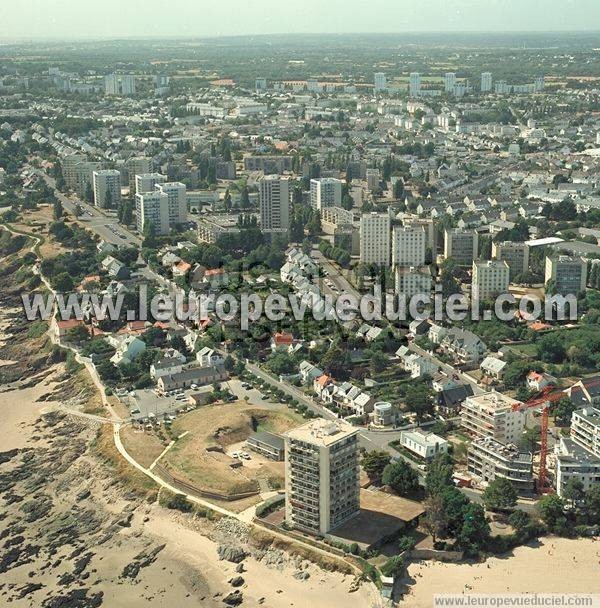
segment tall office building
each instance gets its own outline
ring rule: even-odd
[[[105,95],[119,95],[120,91],[118,75],[114,74],[109,74],[104,77],[105,91]]]
[[[454,89],[456,84],[456,74],[453,72],[449,72],[445,74],[444,83],[444,89],[446,93],[454,93]]]
[[[507,241],[501,242],[492,242],[492,257],[497,260],[503,260],[507,262],[510,270],[510,280],[511,282],[518,276],[528,271],[529,267],[529,247],[526,243]]]
[[[488,72],[483,72],[481,75],[481,92],[492,92],[492,73]]]
[[[266,91],[267,89],[267,80],[264,78],[256,78],[255,81],[255,90],[258,92]]]
[[[320,179],[311,179],[310,184],[310,197],[311,207],[320,211],[323,207],[341,206],[342,198],[342,181],[334,178],[322,178]]]
[[[545,268],[545,283],[547,288],[550,281],[554,282],[553,293],[565,295],[571,294],[576,295],[586,289],[587,277],[587,263],[583,258],[564,255],[554,255],[556,256],[546,257]]]
[[[156,190],[168,196],[168,216],[169,228],[177,224],[183,224],[187,222],[187,206],[186,187],[183,183],[175,182],[169,182],[156,185]]]
[[[410,73],[409,88],[409,92],[410,96],[419,96],[421,91],[421,77],[420,73],[416,72]]]
[[[453,259],[457,264],[471,266],[472,262],[478,257],[478,236],[477,232],[469,230],[462,230],[458,228],[454,229],[446,229],[444,233],[445,238],[444,245],[444,259]]]
[[[157,183],[158,184],[166,183],[167,179],[166,176],[159,173],[144,173],[135,175],[135,190],[136,194],[142,194],[155,191]]]
[[[472,267],[472,282],[473,292],[477,294],[480,301],[498,294],[507,293],[509,284],[509,267],[506,261],[488,260],[490,261],[474,261]]]
[[[95,206],[108,209],[117,209],[121,200],[121,176],[119,170],[100,170],[93,172],[93,184],[94,202]]]
[[[391,223],[390,216],[386,213],[380,214],[373,212],[361,215],[359,232],[360,238],[360,259],[361,263],[371,265],[386,266],[390,266],[390,237]]]
[[[136,225],[138,232],[143,234],[148,224],[152,224],[156,234],[163,235],[168,234],[170,230],[169,213],[169,197],[167,193],[157,191],[140,194],[136,194]]]
[[[387,81],[385,73],[381,72],[374,73],[374,92],[382,92],[387,90]]]
[[[128,173],[128,178],[130,194],[135,194],[136,182],[136,176],[150,173],[152,168],[152,159],[147,157],[131,157],[126,162],[126,166]]]
[[[342,422],[316,419],[286,433],[285,440],[286,521],[289,526],[312,534],[327,534],[360,513],[358,442],[358,430]]]
[[[392,236],[392,264],[395,266],[419,267],[425,264],[426,245],[427,237],[425,230],[422,226],[409,227],[407,226],[394,226]]]
[[[290,220],[290,181],[289,177],[276,175],[268,175],[259,180],[259,202],[261,229],[264,234],[284,233],[288,231]]]
[[[122,75],[121,78],[121,95],[128,96],[135,95],[136,89],[135,77],[132,75]]]

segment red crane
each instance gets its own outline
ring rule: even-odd
[[[547,467],[547,460],[548,444],[547,442],[548,432],[549,410],[550,404],[563,398],[565,393],[552,387],[546,387],[539,395],[522,404],[516,404],[512,406],[513,411],[522,411],[541,407],[541,423],[540,452],[540,462],[537,487],[538,491],[541,495],[553,491],[548,482]]]

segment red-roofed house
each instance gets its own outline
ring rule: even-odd
[[[55,339],[59,339],[64,337],[70,329],[84,325],[83,321],[78,319],[58,320],[55,318],[53,318],[50,325],[51,331],[53,332]]]
[[[313,383],[313,389],[320,399],[322,394],[326,390],[329,385],[333,383],[333,379],[329,376],[325,374],[315,379]]]
[[[541,372],[532,371],[527,374],[526,380],[527,387],[531,390],[541,391],[547,387],[552,386],[556,384],[556,379],[548,374]]]
[[[295,341],[293,335],[288,333],[282,332],[278,332],[273,335],[271,339],[270,347],[273,352],[283,352],[288,351]]]
[[[172,273],[174,277],[180,276],[186,276],[190,270],[192,266],[187,262],[182,260],[176,264],[172,268]]]

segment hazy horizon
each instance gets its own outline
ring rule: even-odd
[[[9,40],[108,38],[199,38],[299,34],[332,34],[495,33],[523,33],[592,32],[600,30],[600,2],[596,0],[449,0],[428,0],[424,6],[408,0],[328,0],[309,0],[293,5],[277,0],[231,1],[220,4],[183,0],[171,0],[168,4],[161,0],[105,0],[100,4],[86,0],[25,0],[25,2],[0,8],[0,39]]]

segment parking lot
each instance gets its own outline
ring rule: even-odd
[[[189,395],[195,393],[212,392],[212,386],[207,386],[192,390],[183,391],[177,395],[167,396],[161,396],[156,393],[154,389],[146,389],[134,391],[135,396],[130,395],[121,398],[125,404],[129,407],[132,419],[137,420],[149,418],[162,418],[166,414],[175,414],[182,410],[191,407],[188,399]]]

